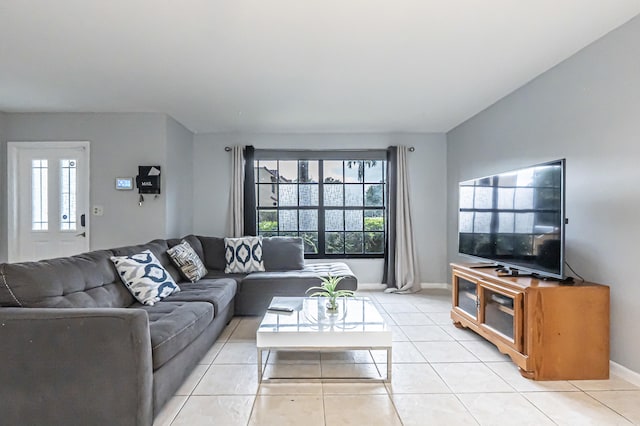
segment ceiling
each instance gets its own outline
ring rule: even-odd
[[[170,115],[195,132],[446,132],[501,98],[640,13],[640,0],[219,0],[0,0],[0,112],[162,112]]]

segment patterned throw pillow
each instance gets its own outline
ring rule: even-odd
[[[140,253],[128,256],[112,256],[111,259],[115,266],[122,281],[129,290],[138,301],[146,305],[152,306],[157,302],[175,292],[180,291],[179,287],[150,250],[146,250]]]
[[[169,255],[173,262],[180,270],[183,276],[191,282],[196,282],[206,275],[208,272],[198,255],[187,241],[183,240],[181,243],[167,250],[167,254]]]
[[[265,271],[262,255],[262,236],[256,236],[258,237],[225,238],[225,258],[226,262],[225,273],[247,273],[252,272]]]

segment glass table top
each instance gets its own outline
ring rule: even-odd
[[[389,332],[388,328],[380,314],[369,298],[363,297],[342,298],[338,301],[339,306],[338,313],[328,312],[326,308],[327,299],[320,297],[274,297],[270,306],[287,307],[293,308],[293,312],[283,312],[267,311],[258,330],[258,334],[281,333],[299,333],[303,332],[326,333],[348,333]]]

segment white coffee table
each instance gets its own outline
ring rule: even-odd
[[[387,365],[386,378],[356,378],[360,381],[391,381],[392,335],[384,320],[372,302],[365,297],[344,298],[339,302],[340,306],[337,314],[330,314],[325,311],[326,298],[317,298],[274,297],[270,306],[287,306],[293,308],[293,313],[278,313],[267,311],[257,331],[258,378],[260,382],[276,378],[263,378],[263,369],[262,354],[266,350],[309,351],[381,350],[387,351]],[[340,380],[354,380],[348,378]]]

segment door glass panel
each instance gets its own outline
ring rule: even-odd
[[[32,160],[32,179],[31,184],[32,192],[32,230],[37,231],[44,231],[48,230],[48,160],[44,159],[39,159],[37,160]]]
[[[477,316],[477,285],[473,282],[460,277],[456,277],[457,281],[458,299],[458,307],[470,315],[474,318],[478,317]]]
[[[76,199],[77,195],[76,191],[77,185],[76,177],[77,167],[77,159],[64,159],[60,161],[60,173],[61,177],[60,182],[60,230],[75,231],[77,227],[76,218]]]
[[[512,340],[514,339],[514,300],[512,297],[483,288],[485,305],[485,312],[484,321],[486,325],[506,336]]]

